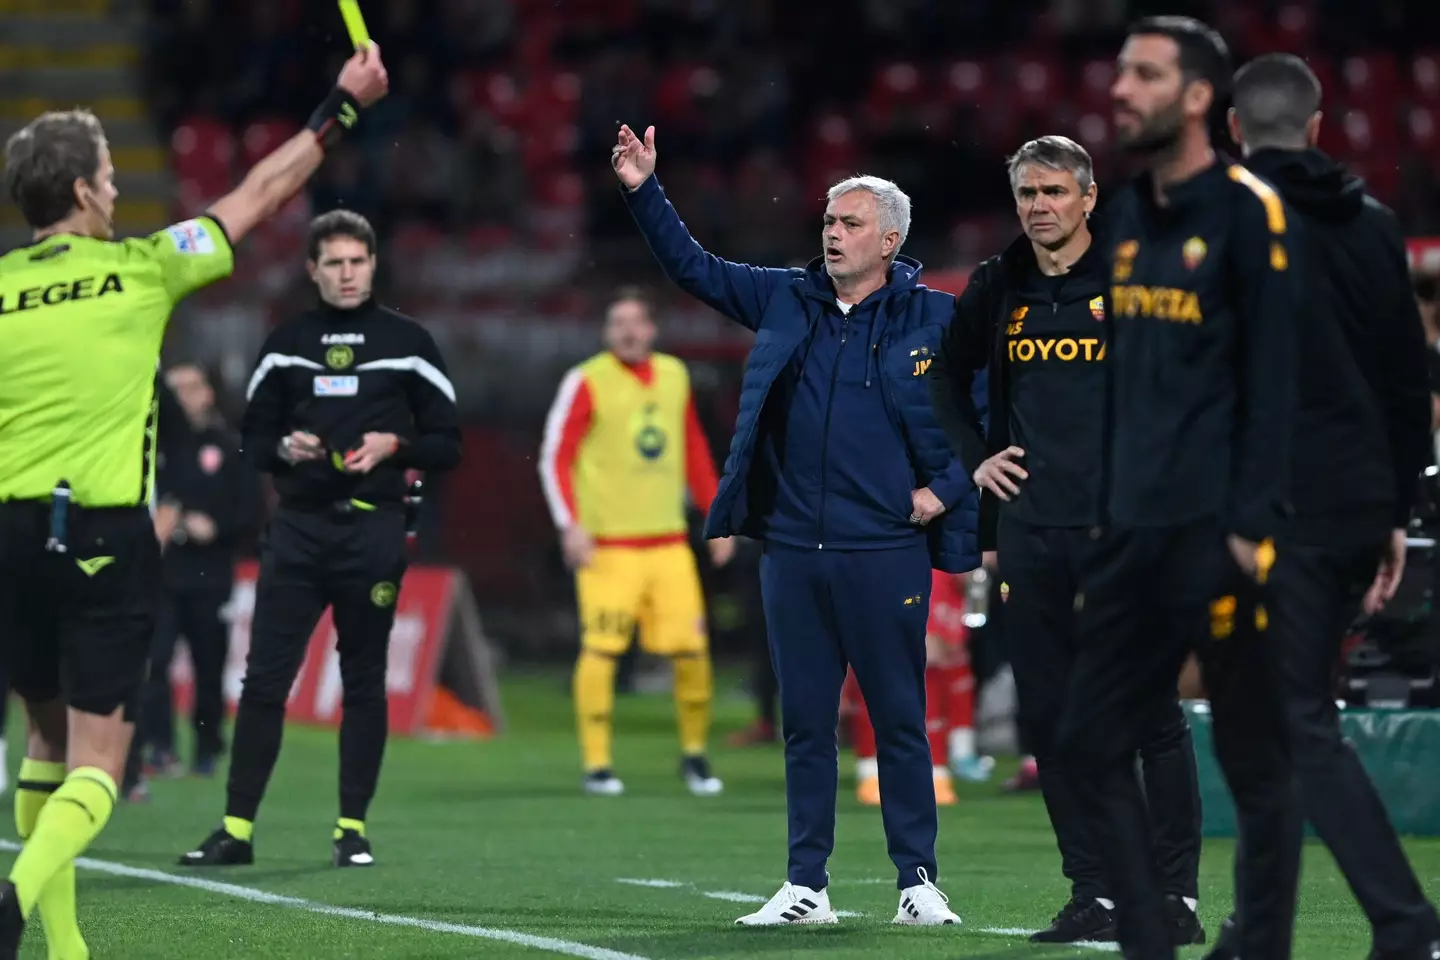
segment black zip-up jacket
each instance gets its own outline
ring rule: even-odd
[[[163,470],[165,499],[174,503],[183,513],[198,512],[210,516],[217,530],[213,541],[203,544],[188,540],[181,522],[167,547],[163,559],[166,585],[179,589],[207,586],[228,590],[233,580],[235,559],[244,535],[259,522],[261,511],[260,480],[253,467],[241,457],[239,438],[218,419],[202,428],[186,430],[182,440],[167,451]]]
[[[1128,527],[1178,526],[1214,517],[1231,533],[1255,542],[1274,535],[1288,513],[1290,449],[1297,398],[1296,357],[1302,306],[1303,247],[1296,242],[1299,226],[1275,191],[1245,167],[1219,160],[1187,181],[1168,187],[1164,207],[1156,202],[1150,174],[1143,174],[1118,193],[1106,211],[1108,258],[1111,264],[1109,398],[1106,486],[1109,521]]]
[[[1273,185],[1304,224],[1307,283],[1300,347],[1299,408],[1292,462],[1293,534],[1310,542],[1357,538],[1372,539],[1376,529],[1406,527],[1420,473],[1430,456],[1430,415],[1423,326],[1412,293],[1402,232],[1392,212],[1366,193],[1364,184],[1318,150],[1295,151],[1262,149],[1247,158],[1245,164]]]
[[[1027,451],[1021,463],[1030,476],[1019,484],[1020,495],[1004,503],[986,490],[981,496],[979,540],[982,550],[995,549],[998,512],[1037,526],[1089,526],[1098,522],[1105,387],[1106,332],[1103,302],[1108,278],[1099,239],[1062,276],[1046,277],[1040,270],[1031,242],[1023,235],[1000,254],[978,265],[960,298],[929,375],[929,389],[937,417],[970,474],[989,456],[1013,444]],[[989,436],[982,434],[971,387],[977,371],[989,366]]]
[[[454,389],[433,338],[419,323],[369,300],[355,309],[341,310],[323,304],[275,328],[266,339],[247,389],[247,407],[241,424],[244,454],[261,469],[272,473],[282,506],[317,506],[355,499],[374,505],[400,503],[406,492],[404,470],[411,468],[434,472],[455,466],[460,457],[460,434]],[[359,448],[366,432],[395,433],[400,439],[400,450],[367,474],[348,473],[341,466],[347,452]],[[318,436],[327,450],[324,459],[291,465],[279,456],[281,439],[298,429]]]

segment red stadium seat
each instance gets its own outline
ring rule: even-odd
[[[994,94],[993,87],[996,81],[994,65],[988,62],[974,59],[965,59],[952,62],[945,70],[943,88],[950,103],[983,106],[989,102]]]
[[[1281,7],[1277,13],[1275,38],[1281,50],[1300,54],[1313,48],[1314,35],[1316,27],[1316,13],[1308,4],[1300,2],[1290,2]]]
[[[1371,106],[1393,103],[1399,93],[1401,85],[1394,55],[1373,53],[1346,57],[1341,63],[1341,75],[1340,94],[1349,102]]]
[[[1440,52],[1431,51],[1417,54],[1412,59],[1410,65],[1410,75],[1412,87],[1412,96],[1418,101],[1430,104],[1440,104]]]
[[[1111,89],[1115,73],[1115,65],[1113,59],[1090,59],[1081,66],[1079,81],[1076,91],[1076,98],[1079,106],[1085,110],[1109,113],[1111,102]]]
[[[1102,155],[1110,149],[1112,136],[1110,114],[1092,111],[1081,115],[1075,125],[1075,138],[1093,157]]]
[[[232,174],[236,148],[235,139],[230,129],[220,121],[209,118],[193,117],[178,125],[171,137],[171,166],[178,179],[191,182],[194,190],[207,197],[220,197],[232,187]]]
[[[1399,142],[1399,129],[1391,106],[1385,105],[1374,109],[1351,106],[1338,111],[1338,129],[1343,147],[1340,152],[1346,155],[1364,157],[1378,152],[1392,153]]]
[[[1064,81],[1064,67],[1058,59],[1044,55],[1029,55],[1016,58],[1010,72],[1010,85],[1016,102],[1022,110],[1046,109],[1052,106]]]
[[[1440,167],[1440,107],[1424,105],[1418,105],[1410,108],[1407,112],[1404,132],[1407,144],[1412,151],[1422,156],[1428,157]]]

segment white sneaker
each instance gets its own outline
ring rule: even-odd
[[[701,755],[682,758],[681,772],[690,793],[698,797],[716,796],[723,792],[723,782],[712,773],[707,759]]]
[[[617,796],[624,794],[624,783],[608,770],[601,770],[585,774],[583,781],[583,790],[590,795]]]
[[[786,882],[774,896],[756,912],[736,919],[736,925],[759,926],[797,924],[838,924],[838,918],[831,908],[827,891],[819,891]]]
[[[948,908],[948,897],[929,880],[925,870],[921,868],[918,872],[921,883],[901,891],[899,907],[893,923],[911,925],[931,925],[962,924],[962,919]]]

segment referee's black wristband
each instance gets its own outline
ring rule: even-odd
[[[329,149],[358,121],[361,109],[360,103],[348,92],[337,86],[313,113],[306,128],[314,132],[322,147]]]

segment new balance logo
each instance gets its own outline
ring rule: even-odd
[[[816,904],[807,898],[803,898],[789,908],[782,914],[782,918],[789,922],[796,922],[804,918],[817,908]]]
[[[88,577],[93,577],[102,569],[109,565],[113,564],[116,559],[112,556],[101,556],[88,559],[84,559],[76,558],[75,562],[81,571]]]
[[[352,105],[347,103],[342,105],[338,118],[339,122],[347,129],[351,128],[355,124],[358,119],[358,114]]]

